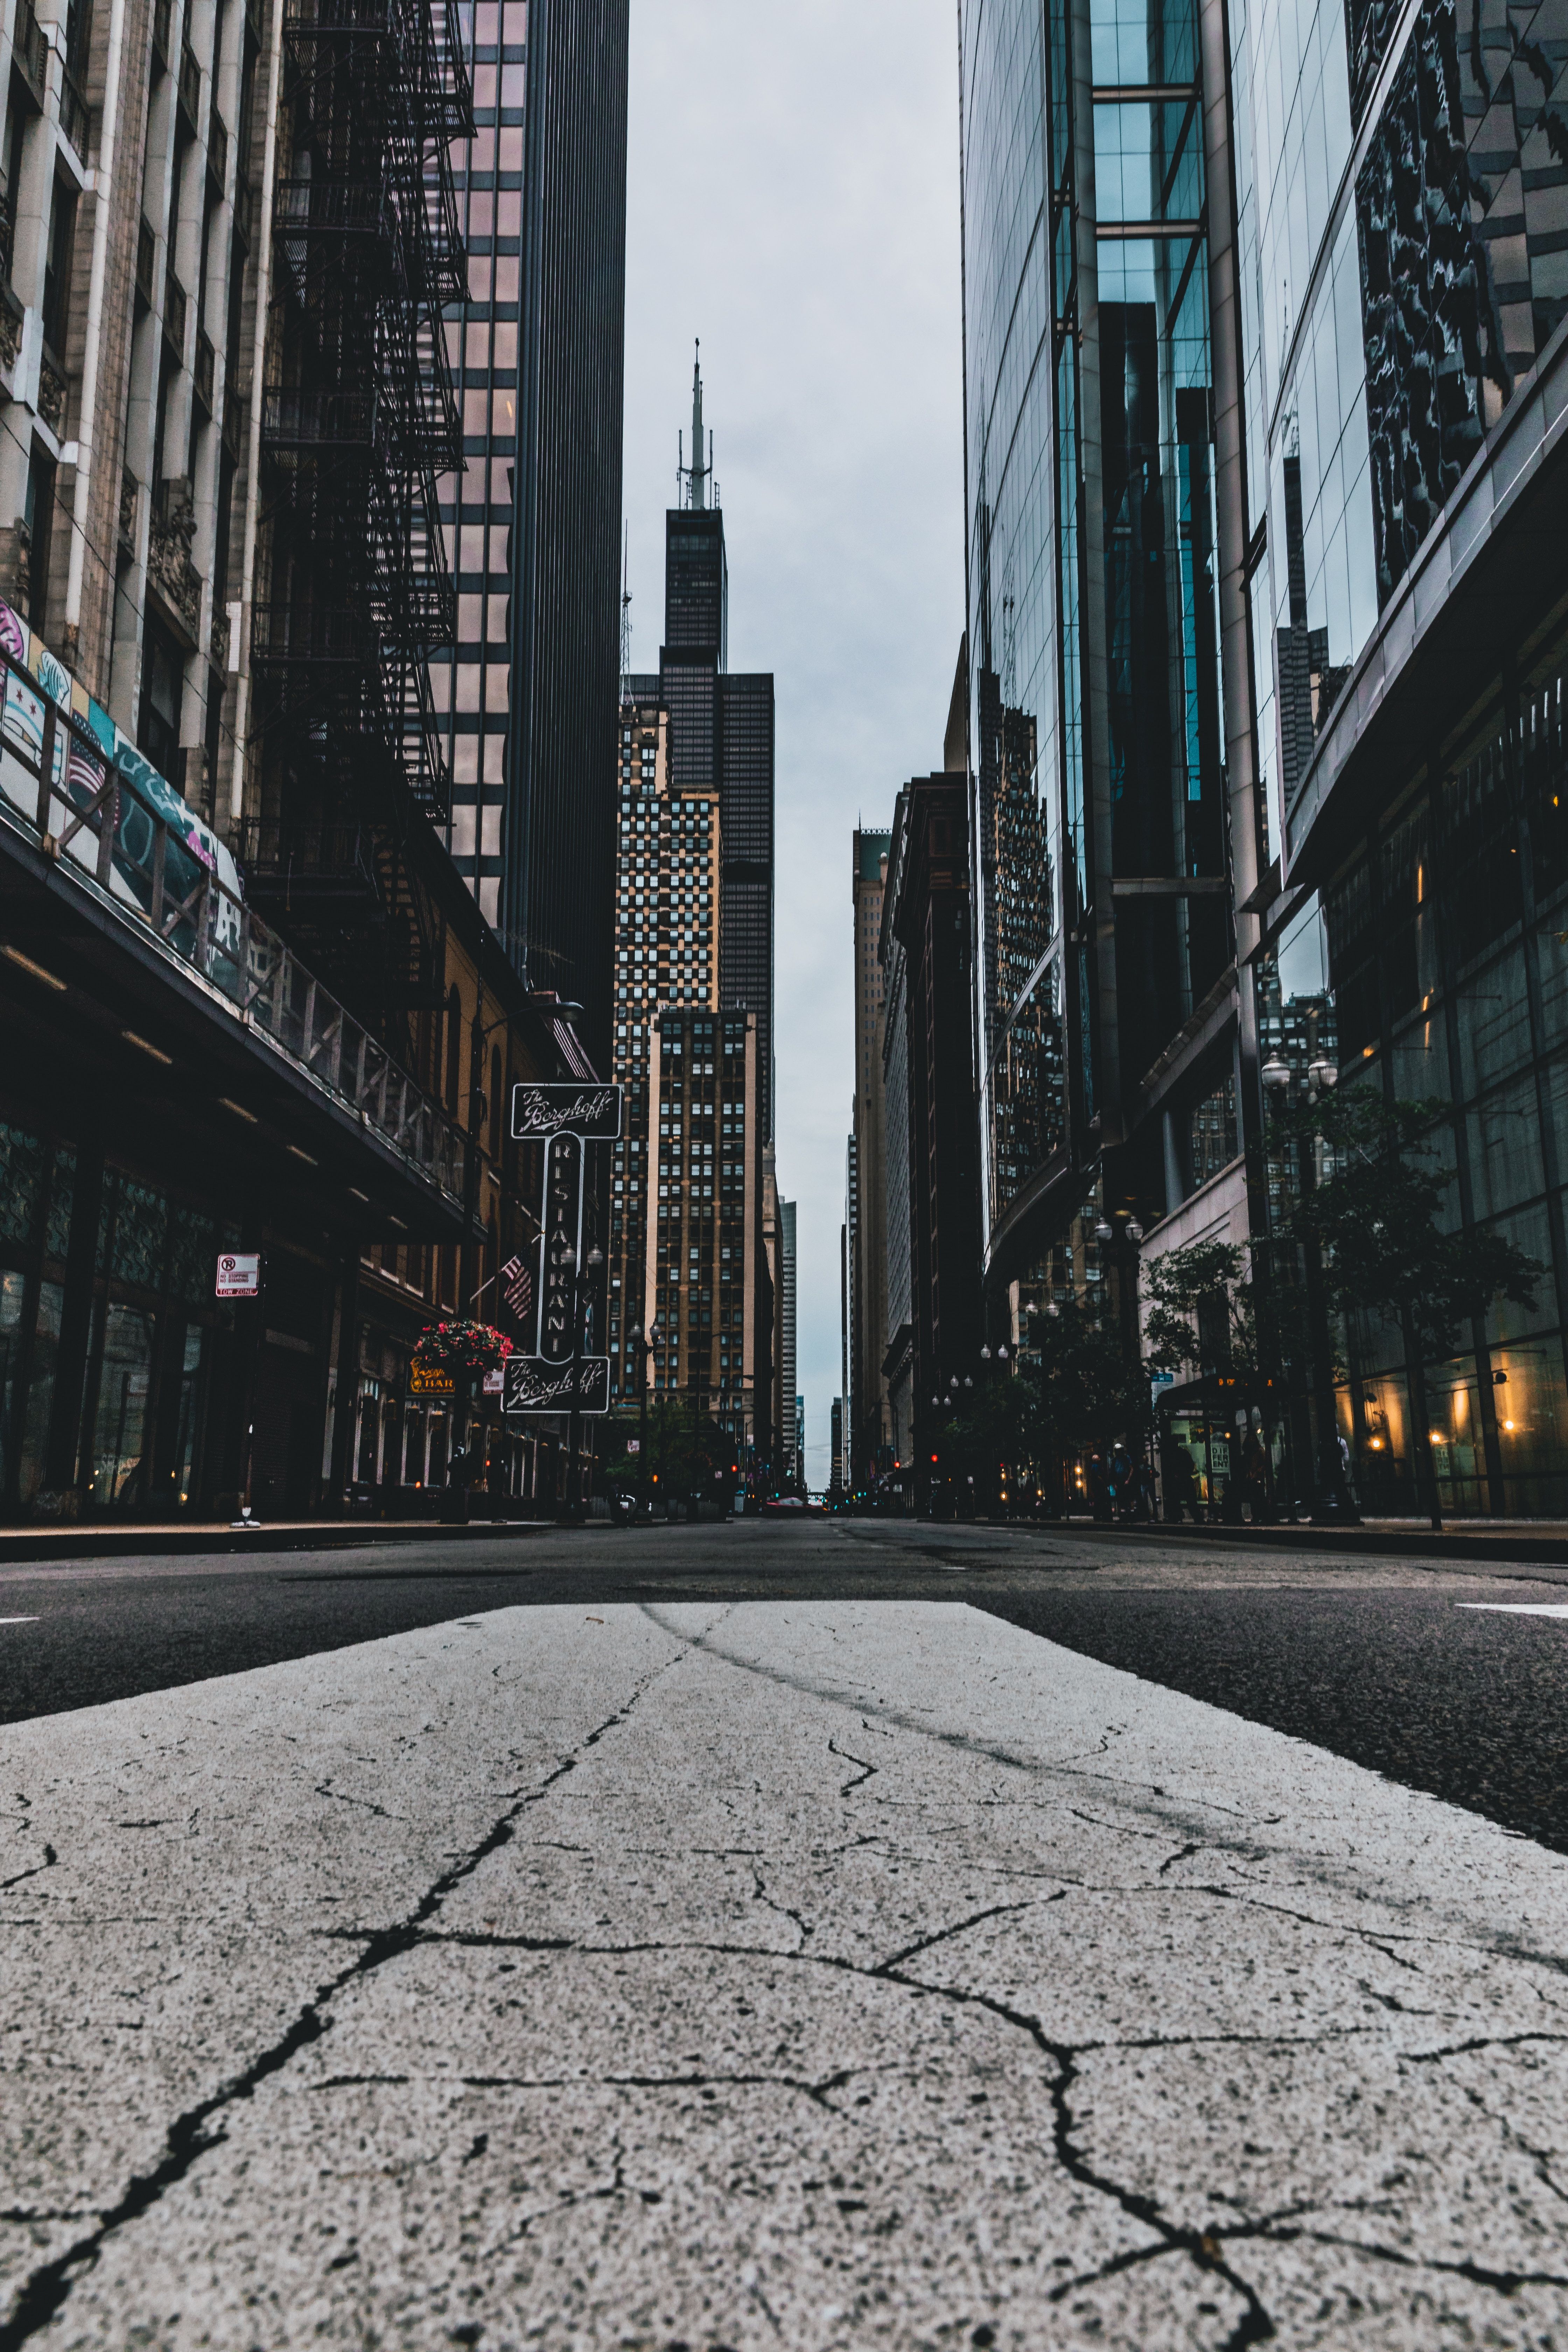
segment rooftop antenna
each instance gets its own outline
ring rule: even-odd
[[[625,695],[629,673],[631,644],[631,613],[632,596],[629,587],[629,523],[625,523],[624,530],[623,590],[621,599],[620,655],[623,698]]]
[[[678,482],[685,495],[685,500],[693,509],[701,510],[707,503],[707,487],[711,478],[711,436],[709,436],[709,464],[705,467],[702,463],[703,444],[702,384],[700,369],[700,339],[696,341],[693,375],[692,420],[693,465],[689,468],[684,462],[683,437],[678,434]]]

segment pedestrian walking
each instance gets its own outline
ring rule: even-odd
[[[1273,1515],[1269,1505],[1267,1451],[1259,1433],[1255,1429],[1249,1433],[1242,1454],[1242,1476],[1253,1524],[1262,1524],[1271,1519]]]
[[[446,1490],[442,1499],[440,1517],[442,1524],[467,1524],[468,1517],[469,1457],[459,1439],[448,1460]]]
[[[1125,1523],[1133,1518],[1135,1507],[1135,1478],[1131,1460],[1124,1444],[1119,1440],[1113,1449],[1111,1460],[1111,1479],[1116,1516]]]
[[[1196,1475],[1191,1453],[1184,1444],[1175,1441],[1168,1451],[1165,1460],[1165,1486],[1168,1522],[1182,1525],[1184,1511],[1190,1510],[1194,1524],[1202,1524],[1198,1503]]]

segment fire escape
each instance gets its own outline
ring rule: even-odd
[[[261,808],[246,841],[248,897],[392,1043],[434,985],[434,925],[408,852],[414,829],[445,814],[449,783],[429,693],[426,657],[455,635],[455,598],[437,514],[437,476],[461,468],[461,431],[442,331],[442,305],[465,299],[466,270],[448,158],[450,142],[473,132],[471,82],[453,0],[286,0],[285,118],[275,199],[273,290],[262,420],[268,560],[258,573],[251,643],[261,761]]]

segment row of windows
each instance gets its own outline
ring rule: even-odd
[[[498,46],[522,47],[527,37],[527,0],[459,0],[458,14],[459,28],[471,52],[482,53]]]
[[[520,188],[493,191],[472,188],[468,192],[466,228],[468,237],[520,238],[521,234],[521,192]],[[459,217],[462,214],[462,200],[459,195]]]
[[[476,64],[473,69],[473,92],[476,115],[491,115],[498,105],[504,110],[521,110],[525,106],[526,68],[522,62]]]
[[[505,712],[509,708],[510,667],[502,661],[488,659],[481,654],[474,658],[459,659],[454,667],[434,659],[430,665],[429,678],[433,703],[437,714],[451,710],[460,713],[473,713],[484,709],[489,715]]]
[[[519,330],[517,320],[486,317],[464,321],[449,318],[445,321],[444,332],[448,361],[455,373],[461,368],[471,373],[487,371],[492,366],[503,371],[516,370]]]
[[[523,124],[520,123],[477,128],[473,140],[454,142],[449,151],[451,166],[454,175],[489,173],[498,169],[502,173],[521,173],[523,167]]]

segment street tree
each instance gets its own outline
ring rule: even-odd
[[[1260,1375],[1258,1306],[1247,1253],[1236,1245],[1209,1239],[1147,1259],[1142,1268],[1142,1288],[1148,1303],[1144,1328],[1149,1370],[1176,1376],[1222,1370],[1250,1386]]]
[[[1439,1221],[1453,1171],[1441,1165],[1437,1138],[1448,1107],[1438,1101],[1386,1101],[1371,1088],[1354,1087],[1281,1114],[1281,1126],[1321,1139],[1328,1155],[1324,1171],[1297,1202],[1291,1231],[1321,1254],[1326,1305],[1341,1319],[1362,1314],[1395,1323],[1403,1333],[1410,1378],[1414,1450],[1426,1470],[1433,1525],[1441,1524],[1427,1398],[1426,1368],[1458,1355],[1468,1343],[1468,1326],[1483,1321],[1498,1298],[1531,1307],[1542,1267],[1507,1236],[1487,1226],[1455,1231]]]
[[[627,1415],[612,1422],[603,1476],[612,1492],[638,1488],[653,1500],[673,1497],[682,1500],[718,1491],[721,1480],[731,1480],[736,1461],[730,1439],[710,1416],[679,1396],[651,1398],[647,1406],[646,1446],[631,1452],[639,1436],[639,1420]]]
[[[992,1373],[947,1425],[939,1442],[942,1468],[965,1483],[973,1475],[977,1497],[991,1498],[1005,1468],[1021,1486],[1037,1485],[1060,1507],[1072,1460],[1098,1449],[1107,1455],[1121,1442],[1136,1455],[1143,1446],[1152,1420],[1148,1375],[1142,1364],[1127,1356],[1115,1318],[1092,1304],[1070,1297],[1033,1318],[1028,1345],[1035,1360]]]

